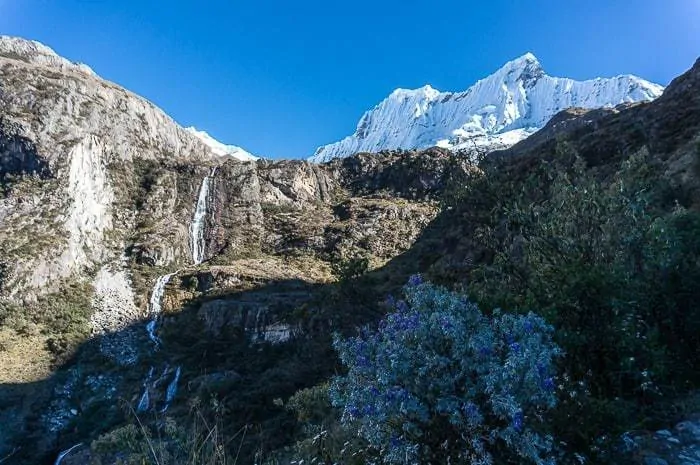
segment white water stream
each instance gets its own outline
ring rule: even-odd
[[[205,233],[205,223],[208,207],[208,201],[210,185],[211,181],[214,177],[216,172],[216,166],[203,180],[200,187],[198,199],[192,221],[189,229],[193,263],[198,266],[204,260],[206,248]]]
[[[204,234],[208,203],[210,184],[216,173],[216,167],[203,179],[200,189],[194,215],[189,229],[192,254],[194,265],[199,265],[204,259],[206,244]],[[158,319],[162,312],[162,301],[166,287],[171,278],[177,273],[177,271],[159,277],[154,285],[149,301],[148,310],[149,322],[145,325],[148,336],[155,346],[155,350],[159,349],[161,342],[156,333]],[[136,408],[137,412],[142,413],[147,412],[151,407],[149,388],[151,384],[156,385],[160,379],[167,374],[169,368],[167,364],[160,378],[152,383],[155,367],[150,367],[148,374],[143,383],[143,391]],[[175,371],[174,376],[167,386],[164,405],[160,411],[162,413],[168,409],[176,396],[182,368],[178,366]],[[55,460],[54,465],[61,465],[62,461],[72,452],[84,444],[79,443],[61,452]]]
[[[203,180],[201,184],[193,218],[189,229],[193,263],[198,266],[204,259],[206,244],[204,236],[210,186],[212,180],[217,172],[215,166]],[[154,285],[150,298],[148,312],[151,319],[146,326],[146,330],[150,339],[154,344],[157,351],[162,342],[156,333],[158,319],[162,311],[162,300],[165,292],[165,288],[170,280],[177,272],[173,272],[159,277]],[[143,384],[143,391],[137,406],[137,412],[147,412],[151,407],[151,401],[149,391],[149,387],[155,368],[151,367],[147,377]],[[177,366],[173,379],[167,386],[165,402],[161,413],[167,410],[177,394],[178,383],[181,375],[181,367]]]
[[[160,340],[155,333],[158,318],[162,311],[162,299],[165,291],[165,287],[171,278],[176,272],[161,276],[157,279],[150,297],[148,313],[153,318],[147,323],[146,327],[149,337],[157,349],[160,347]]]
[[[162,299],[165,292],[165,288],[170,280],[178,271],[159,277],[154,285],[149,302],[149,314],[153,318],[147,323],[146,328],[149,338],[154,344],[156,351],[160,348],[161,342],[160,338],[156,335],[157,321],[162,311]],[[149,389],[149,384],[153,376],[155,368],[150,366],[148,374],[143,384],[143,392],[137,405],[137,412],[145,412],[150,409],[151,403]],[[168,386],[166,394],[166,398],[165,405],[160,412],[165,412],[174,398],[177,391],[177,386],[180,376],[180,367],[177,367],[175,377]],[[168,368],[166,365],[161,379],[167,372]]]
[[[154,367],[151,365],[148,375],[146,379],[143,383],[143,393],[141,397],[137,406],[137,412],[144,412],[148,410],[150,406],[149,387],[148,385],[152,378],[154,371]]]
[[[178,383],[180,378],[181,372],[181,368],[179,365],[176,369],[175,375],[173,379],[169,384],[167,388],[166,395],[166,399],[165,404],[161,411],[163,414],[168,408],[174,399],[177,392]]]
[[[72,451],[79,447],[83,446],[83,443],[79,443],[75,445],[64,451],[60,453],[54,463],[54,465],[61,465],[62,462],[65,457],[69,455]]]

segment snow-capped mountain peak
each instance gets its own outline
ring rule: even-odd
[[[390,98],[396,99],[409,98],[417,96],[422,96],[426,98],[433,98],[439,94],[440,92],[431,86],[427,84],[426,85],[417,89],[411,89],[397,88],[390,94]]]
[[[542,77],[546,75],[544,69],[535,55],[530,51],[520,57],[508,62],[496,73],[491,77],[497,77],[509,81],[514,82],[521,81],[525,87],[533,85]]]
[[[506,63],[492,75],[478,81],[464,92],[441,92],[428,85],[414,90],[396,89],[383,101],[362,116],[354,134],[338,142],[317,148],[310,161],[322,162],[360,152],[376,152],[389,149],[427,148],[435,145],[453,149],[479,147],[486,151],[511,146],[541,128],[558,112],[571,107],[593,108],[610,107],[623,103],[653,100],[663,92],[663,87],[635,76],[627,75],[582,81],[548,76],[536,56],[530,52]]]
[[[542,65],[536,56],[532,52],[527,52],[521,56],[507,62],[493,75],[496,75],[518,71],[531,70],[539,70],[543,71]]]
[[[233,145],[227,145],[211,137],[207,132],[199,130],[193,127],[187,127],[185,130],[196,137],[211,149],[213,153],[219,156],[231,156],[242,161],[253,161],[258,159],[258,158],[240,147]]]

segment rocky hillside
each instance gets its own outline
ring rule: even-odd
[[[134,204],[139,186],[133,183],[141,166],[168,164],[175,166],[184,162],[202,164],[215,163],[216,158],[207,147],[152,104],[120,87],[101,79],[82,65],[73,65],[40,44],[2,36],[0,40],[0,86],[3,111],[0,135],[4,197],[0,211],[5,259],[14,265],[11,273],[3,280],[12,297],[25,299],[35,295],[34,289],[54,290],[60,280],[89,271],[95,272],[101,265],[118,259],[129,234],[138,221],[138,206]],[[167,215],[170,219],[191,217],[191,205],[179,204],[174,196]],[[188,246],[179,244],[178,259]]]
[[[314,286],[336,279],[331,263],[362,258],[370,269],[378,267],[409,248],[438,211],[437,200],[455,166],[447,152],[391,154],[376,158],[364,156],[323,167],[302,161],[240,161],[240,152],[216,145],[193,130],[185,130],[149,102],[112,83],[102,80],[85,66],[73,64],[38,43],[3,37],[0,41],[0,174],[2,196],[0,200],[0,348],[0,381],[5,387],[0,394],[2,424],[14,425],[0,433],[1,455],[9,453],[28,433],[37,444],[31,450],[19,445],[23,459],[55,453],[76,430],[95,423],[83,421],[90,411],[111,418],[98,428],[104,432],[115,425],[121,414],[113,400],[147,394],[150,401],[144,411],[169,405],[167,385],[182,373],[184,383],[202,374],[197,368],[177,365],[161,352],[154,352],[153,344],[162,338],[158,316],[196,307],[203,330],[219,334],[230,324],[262,340],[287,340],[294,328],[282,316],[315,296]],[[147,373],[160,369],[159,379]]]
[[[594,111],[569,110],[554,117],[544,129],[506,152],[494,154],[480,167],[446,149],[361,153],[320,165],[304,161],[239,161],[235,147],[221,148],[182,128],[151,104],[33,42],[0,38],[0,335],[0,425],[0,463],[142,463],[154,443],[171,463],[188,463],[178,448],[193,430],[191,421],[218,419],[228,443],[248,463],[281,457],[307,430],[287,405],[299,390],[321,384],[340,369],[331,345],[333,331],[353,334],[357,326],[374,323],[387,309],[383,302],[415,273],[454,288],[480,285],[480,273],[505,255],[493,247],[514,235],[500,218],[492,223],[491,213],[518,193],[535,198],[552,180],[543,174],[533,188],[527,177],[541,173],[540,161],[567,164],[575,152],[587,163],[584,169],[608,183],[626,161],[643,152],[663,168],[659,183],[671,185],[668,198],[687,208],[697,208],[700,64],[678,79],[654,102]],[[474,179],[494,180],[483,193],[464,190]],[[518,248],[509,243],[507,258]]]

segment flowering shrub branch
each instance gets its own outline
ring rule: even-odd
[[[406,300],[388,301],[394,308],[381,322],[377,331],[363,330],[359,336],[346,339],[336,337],[335,346],[348,370],[347,375],[335,379],[331,386],[331,401],[342,410],[342,422],[378,450],[383,463],[458,463],[490,464],[496,451],[540,464],[548,462],[553,438],[537,433],[546,412],[556,404],[553,359],[561,353],[551,340],[552,329],[536,314],[514,315],[498,312],[490,319],[463,296],[423,282],[420,276],[412,276],[404,290]]]

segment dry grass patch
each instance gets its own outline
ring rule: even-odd
[[[6,327],[0,328],[0,384],[33,382],[47,378],[51,373],[53,355],[47,348],[47,336],[41,333],[37,325],[34,330],[20,333],[14,329]]]

